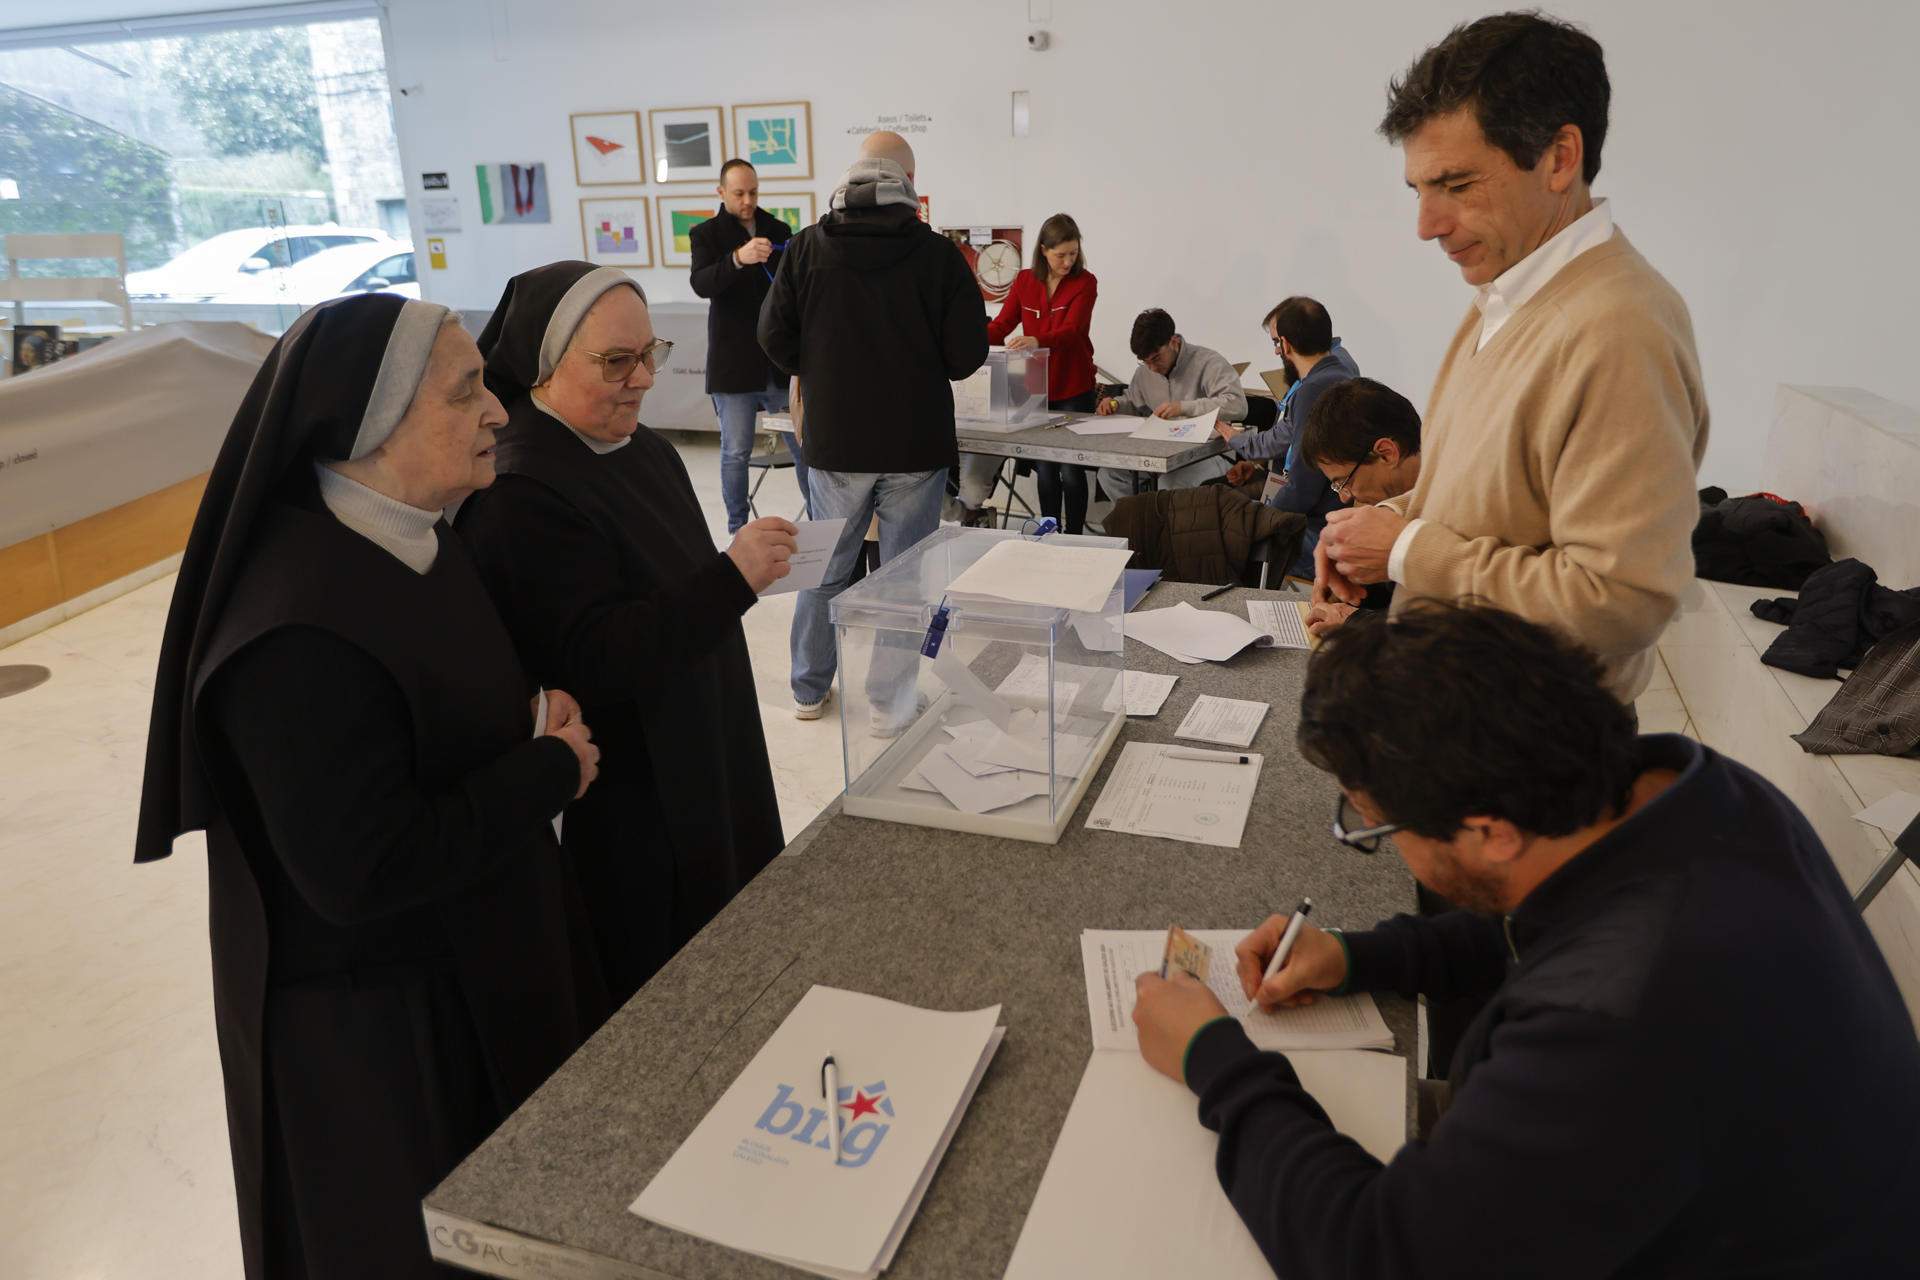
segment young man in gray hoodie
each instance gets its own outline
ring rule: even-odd
[[[835,673],[836,654],[827,604],[848,584],[869,524],[878,515],[883,562],[916,543],[938,528],[947,470],[958,462],[951,383],[977,371],[987,354],[986,316],[976,283],[959,249],[920,220],[911,147],[897,133],[872,133],[831,199],[831,212],[790,240],[759,318],[758,338],[770,360],[801,383],[812,518],[847,518],[821,587],[798,593],[792,636],[792,687],[799,719],[820,717]],[[876,732],[896,731],[913,713],[912,686],[877,655],[871,686]]]

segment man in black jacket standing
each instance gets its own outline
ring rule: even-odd
[[[697,295],[709,299],[706,386],[721,426],[721,485],[730,535],[750,520],[747,474],[757,412],[785,412],[788,407],[787,380],[769,361],[755,334],[760,311],[774,278],[773,261],[793,234],[786,223],[758,208],[758,174],[752,165],[737,157],[724,164],[717,191],[723,205],[719,214],[691,230],[691,286]],[[807,467],[799,441],[790,434],[787,439],[803,501],[808,493]]]
[[[1604,687],[1598,659],[1544,628],[1493,608],[1421,605],[1387,619],[1361,615],[1331,633],[1310,664],[1297,732],[1302,755],[1338,778],[1343,792],[1333,836],[1367,853],[1388,836],[1417,878],[1463,909],[1342,935],[1306,927],[1274,977],[1262,979],[1286,918],[1272,917],[1235,949],[1241,986],[1265,1007],[1308,1002],[1318,993],[1375,990],[1487,999],[1452,1060],[1452,1103],[1429,1133],[1384,1165],[1335,1131],[1282,1054],[1258,1052],[1202,983],[1142,975],[1136,1015],[1144,1056],[1198,1094],[1200,1122],[1220,1135],[1215,1167],[1230,1200],[1279,1274],[1299,1280],[1331,1276],[1911,1276],[1911,1217],[1920,1186],[1920,1045],[1893,977],[1816,834],[1789,800],[1754,772],[1681,735],[1635,736],[1629,711]]]
[[[776,366],[800,379],[813,519],[847,518],[821,587],[798,593],[792,636],[792,687],[799,719],[821,716],[837,665],[828,603],[848,583],[871,519],[878,515],[883,562],[937,529],[947,471],[958,462],[951,382],[970,375],[984,362],[988,346],[985,310],[975,280],[958,249],[920,220],[912,149],[898,134],[870,134],[820,222],[791,239],[759,316],[759,342]],[[890,655],[876,655],[870,679],[876,733],[895,733],[913,714],[912,684]]]

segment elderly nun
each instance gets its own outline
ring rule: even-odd
[[[764,588],[786,574],[796,529],[786,520],[766,517],[743,526],[726,552],[717,551],[682,459],[668,442],[638,422],[640,403],[672,345],[655,337],[643,292],[622,270],[561,261],[513,277],[480,340],[489,383],[510,415],[499,446],[498,483],[462,508],[457,522],[532,677],[574,692],[604,754],[598,785],[565,813],[561,838],[581,877],[608,988],[616,1004],[623,1002],[776,855],[784,842],[741,617]]]
[[[159,660],[135,861],[165,858],[182,832],[206,830],[215,1005],[247,1276],[439,1276],[424,1241],[419,1201],[575,1048],[606,1004],[586,941],[580,890],[554,839],[551,820],[594,779],[597,755],[574,701],[558,692],[537,696],[464,548],[441,520],[441,510],[492,481],[494,432],[505,415],[484,385],[478,349],[445,308],[378,294],[329,303],[306,313],[268,354],[218,454],[179,573]]]

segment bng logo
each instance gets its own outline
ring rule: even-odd
[[[884,1080],[861,1087],[840,1086],[837,1099],[842,1124],[840,1167],[859,1168],[869,1162],[890,1129],[895,1112]],[[831,1150],[826,1110],[794,1101],[795,1087],[781,1083],[754,1127],[774,1137],[783,1137],[824,1150]]]

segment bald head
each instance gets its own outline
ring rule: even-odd
[[[884,159],[899,164],[911,180],[915,173],[915,158],[911,145],[900,135],[890,131],[880,131],[868,135],[862,143],[860,153],[862,158]]]

